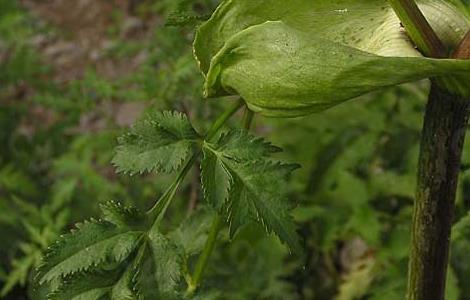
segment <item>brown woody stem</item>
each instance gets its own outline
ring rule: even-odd
[[[407,300],[443,300],[445,296],[445,291],[451,229],[454,216],[456,192],[462,152],[470,110],[470,99],[465,99],[447,91],[433,80],[425,115],[421,140],[416,197],[413,215],[411,248],[409,266]],[[410,37],[424,55],[437,58],[443,58],[447,57],[444,46],[434,32],[413,0],[389,0]],[[458,48],[454,53],[453,57],[462,59],[470,58],[470,34],[469,32]]]
[[[407,300],[444,300],[450,236],[455,206],[455,198],[462,151],[470,108],[470,102],[443,91],[437,84],[432,83],[423,126],[418,171],[418,182],[413,217],[412,239],[409,266],[408,289]]]

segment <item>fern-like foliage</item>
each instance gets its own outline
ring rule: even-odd
[[[157,204],[166,206],[156,214],[152,208],[146,215],[133,207],[127,207],[113,201],[101,205],[102,219],[84,222],[50,247],[38,272],[38,283],[51,286],[49,297],[56,300],[103,299],[182,299],[184,287],[182,279],[191,280],[186,263],[205,246],[215,212],[202,210],[167,236],[158,230],[158,223],[176,189],[198,154],[204,153],[201,164],[203,189],[205,197],[218,213],[227,216],[232,237],[242,225],[252,221],[261,223],[269,234],[273,232],[295,252],[300,252],[299,240],[289,213],[290,206],[286,196],[286,179],[297,166],[272,160],[271,155],[282,150],[263,139],[255,137],[242,130],[233,130],[221,136],[216,143],[203,142],[185,116],[179,113],[165,112],[153,114],[133,127],[130,133],[121,138],[117,153],[113,160],[119,171],[132,174],[150,171],[165,172],[181,169],[175,181]],[[187,161],[185,167],[181,168],[182,161]],[[193,158],[188,160],[190,153]]]
[[[228,160],[232,160],[235,163],[241,163],[260,160],[267,160],[270,154],[281,151],[281,149],[274,146],[262,139],[253,136],[242,130],[232,130],[227,133],[222,135],[218,141],[214,144],[206,143],[203,148],[204,156],[201,165],[201,170],[203,187],[205,199],[214,207],[221,209],[229,198],[229,194],[232,178],[229,171],[225,167],[224,162],[219,156]]]
[[[69,208],[60,209],[60,205],[54,205],[58,204],[60,196],[57,197],[58,202],[39,207],[20,198],[15,196],[9,201],[5,201],[5,214],[23,229],[25,237],[23,241],[18,244],[19,254],[12,262],[10,272],[5,277],[4,284],[0,290],[0,298],[6,296],[16,285],[25,286],[29,281],[31,270],[35,269],[41,262],[42,256],[48,245],[54,241],[68,221],[69,212]]]
[[[202,163],[202,180],[206,199],[214,206],[219,209],[226,209],[232,237],[240,227],[250,221],[260,222],[268,232],[273,232],[294,251],[300,251],[299,241],[289,211],[290,206],[287,201],[285,184],[287,178],[292,171],[298,167],[297,165],[274,162],[269,155],[280,150],[264,140],[250,135],[244,131],[230,131],[221,137],[217,143],[205,143],[203,149],[204,157]]]
[[[91,220],[81,224],[77,225],[77,229],[52,245],[45,258],[46,263],[40,267],[41,278],[40,283],[50,282],[55,279],[64,278],[75,273],[85,272],[96,267],[105,267],[109,265],[122,263],[139,245],[143,235],[143,231],[131,231],[108,222]]]
[[[148,237],[145,254],[141,260],[140,270],[135,277],[136,288],[143,299],[166,299],[171,300],[180,298],[179,286],[182,282],[183,260],[183,254],[173,242],[163,235],[152,230]]]
[[[192,146],[195,144],[199,137],[185,115],[177,112],[166,112],[157,112],[150,114],[144,119],[133,126],[130,132],[119,138],[119,145],[116,150],[116,154],[112,161],[116,167],[118,172],[127,173],[131,175],[140,173],[156,171],[157,172],[169,173],[178,169],[191,152]]]
[[[40,262],[42,254],[42,250],[37,246],[33,244],[22,243],[19,247],[24,255],[23,257],[12,260],[12,271],[6,277],[5,283],[0,292],[0,297],[4,296],[13,289],[15,285],[19,284],[21,285],[25,285],[31,269],[32,269]]]
[[[118,299],[136,299],[134,296],[134,292],[125,285],[122,284],[123,281],[130,281],[128,277],[126,279],[127,269],[122,270],[121,269],[114,271],[104,271],[92,273],[82,273],[68,278],[59,288],[48,295],[49,299],[53,300],[70,299],[78,300],[79,299],[96,300],[105,298]],[[120,298],[115,297],[119,294]]]
[[[205,242],[216,212],[208,207],[203,206],[191,214],[191,216],[181,223],[178,228],[172,231],[169,236],[176,244],[182,248],[187,257],[200,253],[203,249]]]
[[[123,228],[127,228],[144,231],[148,226],[148,221],[146,216],[141,211],[136,208],[132,206],[124,206],[119,202],[113,201],[109,201],[100,205],[103,215],[103,219],[119,227]]]
[[[130,299],[176,299],[178,290],[176,287],[181,280],[181,255],[178,251],[178,247],[158,231],[149,229],[145,214],[140,213],[136,208],[123,206],[113,201],[102,205],[104,219],[99,221],[93,220],[80,224],[70,233],[65,235],[51,247],[45,256],[44,263],[39,269],[39,283],[59,282],[58,286],[50,292],[49,298],[58,300],[65,299]]]
[[[136,209],[124,207],[114,202],[109,202],[101,206],[104,216],[104,220],[91,220],[76,225],[76,229],[65,235],[54,244],[50,246],[45,256],[45,263],[40,267],[39,272],[41,275],[40,283],[49,282],[53,280],[64,278],[75,273],[86,272],[94,268],[123,262],[140,244],[144,235],[146,217]]]

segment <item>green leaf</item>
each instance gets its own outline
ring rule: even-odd
[[[226,157],[240,162],[251,161],[261,158],[267,158],[270,154],[281,151],[281,149],[262,139],[249,134],[243,130],[233,130],[221,136],[217,144],[217,150],[222,153]],[[225,201],[228,197],[230,178],[223,165],[216,155],[209,151],[204,151],[204,158],[201,164],[201,174],[205,199],[213,206],[220,209]]]
[[[467,81],[470,73],[470,62],[461,60],[437,60],[420,57],[414,46],[403,32],[398,19],[391,8],[385,1],[375,0],[306,1],[298,0],[289,1],[273,0],[259,1],[241,0],[223,2],[208,22],[201,26],[195,40],[194,48],[201,70],[206,74],[205,93],[208,97],[233,94],[241,95],[252,110],[269,116],[284,117],[300,116],[324,110],[365,93],[406,82],[415,81],[426,78],[450,75],[459,75]],[[443,41],[452,50],[470,27],[470,21],[453,6],[442,0],[422,0],[420,6]],[[469,94],[467,90],[459,90],[454,92]],[[443,19],[453,21],[442,23]]]
[[[204,147],[203,150],[204,157],[201,163],[201,178],[204,195],[205,200],[212,206],[219,210],[221,210],[225,203],[229,198],[229,192],[232,180],[229,173],[224,164],[213,152]]]
[[[148,224],[147,216],[135,207],[129,206],[128,207],[124,206],[119,202],[112,201],[108,201],[100,205],[103,215],[103,219],[119,227],[123,227],[134,228],[143,230]]]
[[[112,290],[112,287],[119,278],[116,272],[109,271],[107,272],[85,273],[69,277],[67,282],[66,282],[58,289],[48,295],[48,298],[52,300],[63,300],[67,299],[74,300],[97,300],[101,299]]]
[[[182,261],[181,256],[174,244],[161,234],[153,232],[134,254],[117,266],[109,268],[100,268],[65,277],[60,287],[49,295],[50,299],[63,300],[73,299],[74,300],[102,299],[102,297],[108,297],[112,299],[146,299],[150,300],[157,299],[179,299],[178,292],[179,284],[181,280]]]
[[[140,271],[136,278],[136,288],[140,294],[144,295],[144,299],[178,299],[178,288],[180,283],[182,283],[182,255],[175,244],[163,235],[157,232],[152,231],[149,235],[146,252],[146,256],[142,259],[142,263],[140,267]]]
[[[215,212],[213,210],[206,207],[201,207],[197,211],[193,212],[189,218],[182,222],[178,228],[170,233],[170,239],[183,249],[186,256],[198,254],[202,251],[215,216]]]
[[[269,234],[273,232],[294,251],[300,252],[300,248],[297,234],[289,212],[290,207],[286,195],[286,179],[291,172],[299,166],[271,161],[267,155],[280,149],[262,140],[255,138],[242,131],[235,131],[222,136],[216,144],[205,143],[203,147],[202,176],[205,198],[218,209],[227,209],[231,235],[233,236],[240,227],[250,221],[255,221],[261,223]]]
[[[178,169],[191,153],[192,148],[196,143],[199,137],[185,115],[177,112],[166,112],[156,112],[134,125],[129,133],[119,138],[119,145],[116,149],[116,154],[111,162],[116,166],[118,172],[123,172],[132,175],[151,171],[168,173]]]
[[[128,256],[138,245],[141,240],[143,232],[139,231],[127,231],[108,222],[102,221],[89,221],[82,224],[77,225],[78,229],[69,234],[64,235],[62,239],[53,244],[45,256],[45,262],[40,268],[41,284],[55,279],[64,277],[71,274],[86,271],[99,265],[112,264],[117,264],[123,262]]]
[[[281,152],[282,149],[273,145],[262,138],[252,135],[243,130],[232,130],[221,136],[218,142],[218,147],[219,151],[224,153],[225,156],[241,161],[255,160],[264,157],[269,157],[273,153]]]
[[[106,296],[109,296],[104,299],[113,299],[134,300],[138,300],[138,291],[134,289],[135,283],[134,278],[138,271],[137,267],[135,263],[141,257],[137,256],[125,264],[113,270],[100,270],[92,272],[86,272],[67,277],[62,283],[58,289],[48,295],[50,300],[67,300],[71,299],[76,300],[102,299]]]
[[[49,293],[50,299],[64,300],[114,299],[177,299],[179,287],[182,277],[182,254],[174,243],[156,230],[149,231],[150,225],[147,221],[146,216],[134,207],[127,207],[115,202],[108,202],[101,206],[104,216],[104,220],[87,222],[78,226],[78,230],[64,236],[48,250],[45,256],[43,265],[39,268],[38,282],[42,284],[53,282],[59,282]]]

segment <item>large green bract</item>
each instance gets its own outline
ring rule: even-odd
[[[456,75],[463,81],[470,77],[470,61],[458,60],[440,60],[423,58],[410,41],[392,9],[385,0],[289,0],[265,0],[261,1],[243,0],[228,0],[223,2],[209,20],[198,29],[194,45],[195,55],[206,78],[204,90],[207,97],[236,94],[243,97],[251,109],[264,115],[282,117],[300,116],[326,109],[359,95],[385,87],[426,78],[450,75]],[[451,3],[441,0],[423,0],[418,3],[434,29],[451,52],[470,27],[470,20]],[[458,90],[462,93],[469,93],[464,90]]]

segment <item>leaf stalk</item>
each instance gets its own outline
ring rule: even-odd
[[[151,231],[157,228],[166,210],[174,197],[179,186],[189,172],[192,167],[196,162],[202,151],[199,150],[190,157],[190,158],[184,165],[173,182],[156,202],[152,208],[146,213],[153,222]],[[244,104],[243,98],[239,100],[225,111],[214,123],[205,136],[206,141],[212,139],[222,127]]]
[[[187,295],[192,295],[196,290],[201,281],[203,274],[216,243],[218,234],[222,226],[222,220],[221,215],[217,213],[214,217],[207,240],[206,241],[203,251],[199,257],[195,267],[193,275],[189,281],[187,291]]]
[[[203,251],[199,257],[194,270],[193,274],[188,282],[188,287],[186,293],[188,296],[194,294],[200,283],[205,269],[212,253],[215,247],[218,235],[222,227],[222,218],[220,214],[216,213],[213,220],[209,234],[204,247]],[[253,122],[254,114],[249,108],[245,106],[245,113],[242,122],[244,130],[249,130]]]
[[[412,40],[423,54],[428,57],[441,58],[447,57],[446,49],[445,47],[426,19],[414,0],[389,0],[390,4],[399,18],[406,31]]]

